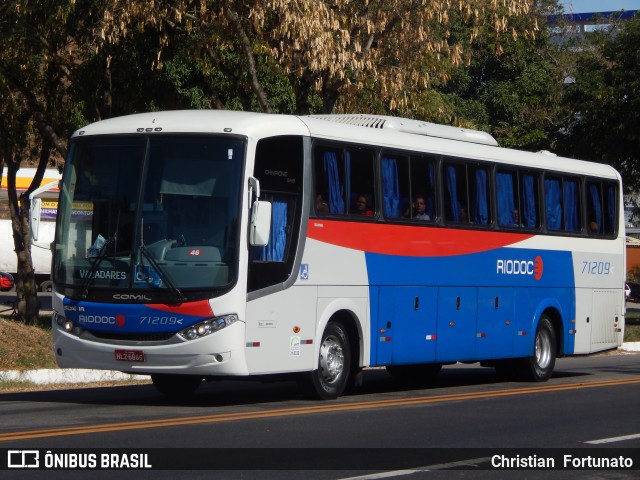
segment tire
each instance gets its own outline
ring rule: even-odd
[[[330,322],[324,331],[320,345],[317,367],[306,376],[305,382],[309,393],[315,397],[326,400],[338,398],[344,391],[348,383],[351,367],[351,354],[349,340],[346,330],[340,322]]]
[[[536,332],[534,343],[534,347],[532,356],[526,358],[520,359],[518,366],[518,376],[523,380],[527,381],[540,382],[547,381],[551,376],[554,369],[557,352],[556,334],[553,326],[548,316],[543,315],[540,319]]]
[[[152,374],[151,377],[154,387],[161,393],[173,399],[185,399],[190,397],[198,388],[202,381],[201,377],[186,375],[164,374]]]
[[[407,383],[416,384],[422,384],[434,379],[439,373],[442,367],[442,364],[420,364],[416,365],[389,365],[385,367],[388,373],[396,380]]]

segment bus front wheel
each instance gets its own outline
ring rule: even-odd
[[[320,345],[317,368],[310,372],[305,380],[307,386],[312,394],[322,399],[334,399],[340,396],[344,391],[348,381],[351,367],[351,355],[348,335],[343,325],[339,322],[330,322],[324,331]]]
[[[551,376],[554,369],[557,353],[556,334],[552,322],[548,316],[544,315],[540,319],[535,337],[533,354],[529,357],[521,359],[517,369],[520,377],[525,380],[539,382],[547,381]]]
[[[184,399],[190,397],[198,388],[202,382],[202,378],[197,376],[168,374],[152,374],[151,377],[154,387],[161,393],[171,398],[178,399]]]

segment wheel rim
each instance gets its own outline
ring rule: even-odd
[[[323,381],[330,384],[335,382],[341,375],[344,369],[344,364],[345,360],[342,345],[338,338],[332,335],[325,338],[320,349],[320,369],[322,373],[322,377]]]
[[[536,338],[535,347],[535,352],[536,362],[538,366],[542,369],[546,369],[549,365],[551,361],[551,340],[550,336],[546,330],[539,333]]]

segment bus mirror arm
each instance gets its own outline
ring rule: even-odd
[[[254,192],[255,194],[256,199],[260,199],[260,185],[259,180],[254,177],[249,177],[248,179],[249,189],[249,193]]]
[[[270,234],[271,216],[272,206],[270,202],[264,201],[260,201],[260,183],[258,179],[254,177],[248,177],[249,195],[249,199],[252,200],[252,194],[255,194],[255,200],[252,205],[251,210],[251,219],[249,237],[249,242],[251,246],[264,246],[268,244]]]
[[[270,234],[271,218],[272,206],[270,202],[257,200],[253,204],[251,213],[250,234],[249,242],[251,246],[264,246],[268,244]]]

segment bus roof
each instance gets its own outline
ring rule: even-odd
[[[152,133],[226,133],[242,135],[252,138],[258,138],[279,135],[301,135],[347,142],[471,159],[495,161],[500,163],[619,179],[617,171],[609,165],[559,157],[547,152],[536,153],[498,147],[494,138],[485,132],[387,116],[355,114],[351,115],[323,115],[297,116],[221,110],[183,110],[179,111],[149,112],[108,119],[88,125],[74,132],[72,138],[89,135]]]
[[[74,132],[72,138],[89,135],[128,134],[161,132],[166,133],[228,133],[256,137],[286,134],[297,135],[309,135],[308,129],[295,116],[236,111],[216,110],[180,110],[174,111],[150,112],[111,118],[88,125]]]

